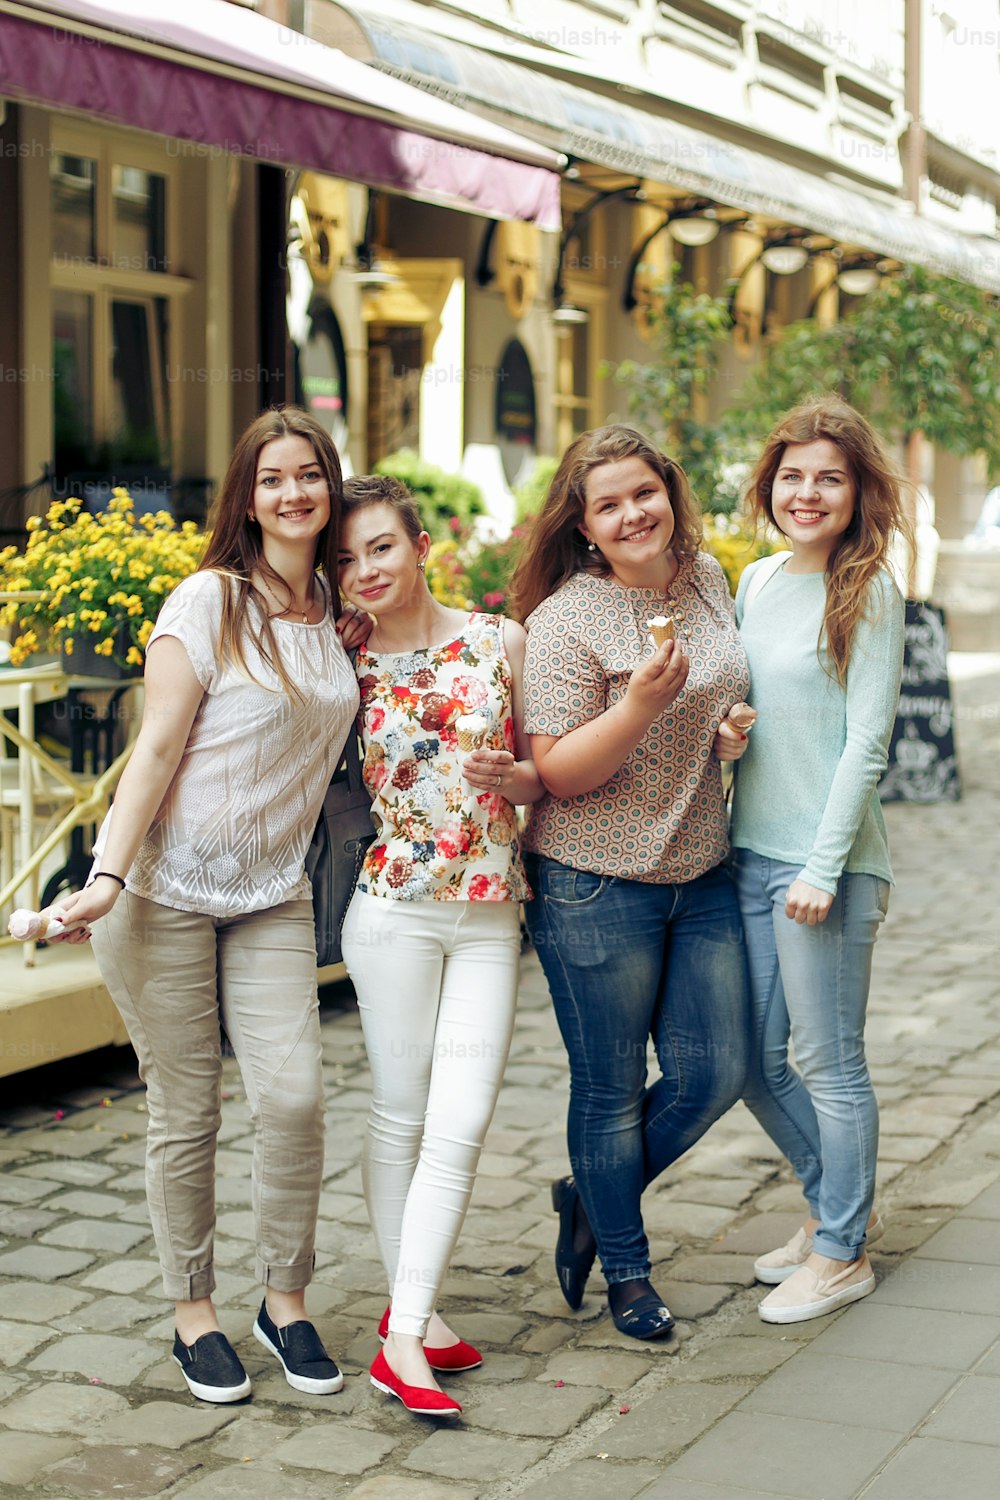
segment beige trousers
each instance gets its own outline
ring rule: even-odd
[[[215,1170],[216,1140],[221,1121],[220,1015],[237,1057],[255,1130],[252,1177],[257,1279],[281,1291],[296,1291],[310,1282],[323,1159],[323,1104],[314,929],[311,902],[301,899],[251,914],[225,919],[169,908],[125,891],[109,915],[94,926],[93,947],[105,982],[126,1024],[147,1089],[147,1194],[166,1295],[178,1301],[205,1297],[214,1290]]]

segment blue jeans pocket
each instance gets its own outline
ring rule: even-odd
[[[611,878],[591,872],[577,870],[567,867],[551,868],[546,871],[543,886],[543,899],[557,905],[577,907],[593,903],[612,883]]]
[[[537,948],[547,943],[559,954],[562,963],[570,967],[590,968],[605,962],[608,956],[608,920],[601,912],[602,898],[617,885],[614,878],[545,861],[541,865],[536,891],[538,896],[532,931]]]

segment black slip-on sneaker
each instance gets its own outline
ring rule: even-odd
[[[279,1329],[270,1318],[264,1301],[261,1305],[253,1330],[254,1337],[266,1348],[276,1356],[283,1366],[288,1384],[295,1389],[309,1394],[332,1394],[343,1388],[343,1376],[335,1362],[329,1357],[312,1323],[305,1320],[298,1321]]]
[[[175,1331],[173,1358],[180,1368],[190,1391],[200,1400],[217,1403],[232,1403],[243,1399],[251,1394],[251,1383],[242,1364],[225,1335],[217,1331],[203,1335],[190,1346],[186,1345]]]

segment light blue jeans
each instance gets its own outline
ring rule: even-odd
[[[780,862],[740,848],[736,852],[736,882],[747,947],[752,995],[753,1038],[745,1101],[799,1176],[813,1216],[821,1222],[813,1240],[816,1252],[840,1260],[855,1260],[862,1252],[874,1194],[878,1136],[878,1109],[864,1051],[864,1030],[874,943],[888,906],[889,882],[870,874],[844,874],[826,921],[815,926],[797,923],[784,915],[786,893],[802,866]],[[797,1069],[788,1061],[791,1038]]]

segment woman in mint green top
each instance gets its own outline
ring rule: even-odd
[[[903,648],[904,602],[887,569],[894,536],[904,528],[898,477],[876,434],[859,414],[836,396],[811,400],[788,414],[772,433],[750,482],[750,505],[784,534],[792,550],[752,565],[742,577],[735,608],[751,672],[751,701],[759,716],[738,766],[732,832],[739,896],[750,964],[754,1025],[746,1102],[799,1175],[811,1215],[789,1244],[761,1257],[754,1267],[759,1280],[776,1285],[758,1309],[765,1322],[790,1323],[811,1319],[868,1294],[876,1284],[864,1245],[882,1230],[872,1209],[878,1137],[878,1110],[865,1058],[864,1027],[875,937],[886,912],[891,875],[885,827],[877,794],[898,700]],[[736,733],[726,723],[720,742]],[[791,1038],[797,1067],[788,1062]]]

